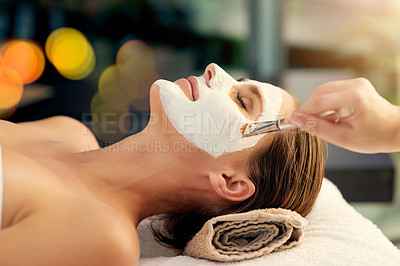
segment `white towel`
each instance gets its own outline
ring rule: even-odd
[[[258,257],[269,254],[274,251],[284,250],[302,244],[304,229],[308,222],[302,216],[295,212],[284,209],[272,209],[255,210],[244,213],[232,214],[215,217],[206,222],[200,231],[188,243],[184,250],[184,255],[188,255],[193,257],[202,258],[219,261],[236,261]]]
[[[222,265],[243,266],[258,266],[271,265],[275,266],[288,265],[305,266],[318,265],[375,265],[396,266],[400,265],[400,252],[382,233],[372,222],[362,216],[351,206],[343,199],[340,193],[334,184],[328,180],[324,179],[321,190],[316,203],[310,214],[306,217],[308,224],[305,231],[303,243],[297,247],[278,252],[274,252],[266,256],[238,262],[226,262]],[[160,257],[150,258],[141,258],[139,266],[185,266],[189,265],[204,266],[222,266],[218,262],[186,256]]]

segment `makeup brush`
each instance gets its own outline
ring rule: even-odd
[[[238,140],[243,138],[257,135],[262,134],[266,134],[272,132],[297,128],[295,125],[289,124],[285,122],[285,118],[279,120],[259,122],[245,123],[244,122],[232,121],[229,126],[229,140],[233,141]],[[320,114],[319,113],[319,117],[330,120],[336,123],[341,119],[351,116],[355,111],[351,108],[344,108],[339,110],[329,110]]]

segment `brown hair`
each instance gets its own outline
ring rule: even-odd
[[[245,212],[256,209],[273,208],[282,208],[289,209],[305,216],[310,212],[317,198],[322,182],[324,171],[323,147],[320,139],[297,129],[290,131],[276,133],[270,145],[253,153],[247,165],[250,178],[256,187],[256,191],[250,198],[227,209],[219,210],[213,206],[195,206],[187,207],[176,213],[165,214],[158,220],[162,222],[162,231],[155,222],[151,226],[157,240],[162,244],[180,249],[184,248],[186,244],[201,228],[205,222],[215,216],[233,213]]]

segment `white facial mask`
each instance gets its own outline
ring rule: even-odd
[[[203,77],[197,77],[199,88],[199,96],[198,100],[194,101],[189,100],[180,87],[175,83],[164,80],[158,80],[154,83],[160,87],[160,96],[163,107],[169,119],[177,131],[193,144],[214,157],[218,157],[223,154],[238,151],[255,146],[263,135],[249,137],[234,141],[229,141],[229,125],[231,121],[255,122],[246,118],[229,95],[231,89],[237,82],[219,66],[215,65],[215,75],[210,82],[210,88]],[[268,121],[277,119],[282,102],[282,94],[279,88],[272,85],[255,81],[248,82],[259,87],[264,98],[264,109],[257,121]]]

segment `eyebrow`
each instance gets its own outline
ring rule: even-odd
[[[256,85],[252,84],[248,84],[250,91],[257,99],[261,104],[260,112],[260,116],[261,115],[264,109],[264,104],[265,106],[264,100],[260,92],[260,88]],[[249,79],[244,77],[237,79],[238,82],[244,82],[249,81]]]
[[[265,104],[262,96],[260,92],[260,88],[259,90],[258,86],[251,84],[249,90],[250,88],[250,92],[258,99],[261,104],[261,108],[260,113],[261,111],[260,116],[263,111],[264,109],[264,104]]]

